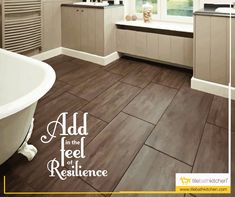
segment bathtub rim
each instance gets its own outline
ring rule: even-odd
[[[8,51],[4,49],[0,49],[0,54],[4,54],[8,56],[13,56],[19,60],[20,61],[26,62],[31,64],[34,66],[40,67],[43,70],[44,74],[42,82],[37,85],[32,91],[17,99],[13,101],[0,106],[0,120],[12,115],[28,107],[39,100],[41,98],[50,90],[55,82],[56,78],[56,75],[54,70],[51,66],[46,63],[23,55]]]

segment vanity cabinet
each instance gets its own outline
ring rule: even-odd
[[[106,8],[94,8],[90,7],[86,8],[77,6],[62,6],[62,46],[66,48],[89,53],[101,56],[106,56],[116,51],[116,46],[115,23],[123,18],[123,6],[113,6]]]
[[[182,65],[188,67],[193,67],[193,39],[185,37],[169,35],[154,33],[144,32],[117,28],[117,51],[123,53],[159,61],[173,64]]]
[[[194,53],[195,57],[194,64],[194,76],[195,78],[213,82],[225,85],[228,85],[229,75],[229,64],[230,52],[229,48],[230,44],[229,31],[230,33],[229,17],[223,16],[215,16],[195,15],[195,40]],[[232,74],[232,86],[235,87],[235,43],[234,41],[235,37],[234,33],[235,27],[235,18],[232,18]]]

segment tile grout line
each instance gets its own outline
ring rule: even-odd
[[[140,152],[144,146],[145,144],[145,142],[142,142],[144,143],[140,146],[139,150],[138,150],[133,158],[130,163],[127,167],[125,171],[121,177],[120,178],[118,182],[113,188],[114,188],[113,191],[115,191],[115,190],[125,175],[136,158],[137,156]],[[150,132],[150,133],[154,130],[154,126]],[[146,136],[146,140],[145,141],[147,140],[148,136]]]
[[[195,164],[198,154],[202,141],[205,131],[206,123],[207,125],[207,120],[209,116],[211,109],[214,97],[213,95],[213,98],[211,102],[210,107],[207,114],[203,129],[200,139],[197,150],[195,156],[193,163],[193,164],[192,168],[191,173],[193,173],[193,170],[195,166]]]
[[[166,153],[151,146],[145,143],[144,145],[160,153],[164,154],[164,155],[169,157],[175,160],[177,160],[177,161],[182,163],[192,168],[193,166],[179,159],[177,159],[177,158]]]
[[[130,114],[124,111],[120,111],[123,113],[134,118],[138,119],[147,123],[150,124],[155,127],[156,125],[155,124],[140,118],[135,116],[135,115]]]
[[[228,130],[228,128],[222,127],[224,126],[216,125],[216,124],[209,121],[207,121],[207,123],[213,125],[213,126],[218,127],[225,130]],[[232,132],[235,132],[235,130],[232,130]]]

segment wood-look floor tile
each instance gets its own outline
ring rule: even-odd
[[[92,76],[87,80],[79,84],[78,84],[69,91],[70,92],[73,94],[90,101],[96,97],[110,87],[120,79],[121,79],[121,76],[116,74],[113,74],[104,70],[100,70],[96,75]]]
[[[85,143],[85,145],[89,144],[107,125],[108,124],[101,120],[100,120],[93,116],[89,114],[88,115],[87,124],[87,128],[88,136],[86,136]],[[84,112],[78,111],[77,120],[77,125],[79,126],[83,125],[83,116]],[[69,116],[67,119],[67,126],[72,126],[73,124],[73,116]],[[69,136],[65,139],[70,140],[80,140],[81,137],[79,136]],[[70,149],[73,150],[74,148],[73,149],[72,145]]]
[[[235,167],[234,169],[235,163],[235,156],[234,158],[235,150],[235,134],[233,131],[232,134],[232,164],[231,162],[232,168],[232,177],[231,175],[232,179],[231,187],[232,191],[231,194],[226,195],[222,195],[222,194],[216,196],[223,197],[234,197],[235,195],[235,178],[234,180],[235,174]],[[199,197],[213,197],[216,195],[214,194],[210,194],[202,195],[194,194],[194,196]]]
[[[102,68],[103,70],[103,66],[102,66],[98,64],[94,63],[79,59],[74,59],[70,62],[72,63],[79,66],[80,65],[85,65],[98,68]]]
[[[20,177],[16,175],[12,176],[5,174],[6,176],[6,186],[5,184],[6,188],[5,187],[6,191],[7,192],[32,192],[35,190],[24,181],[26,180],[24,180]],[[3,190],[2,192],[3,186],[3,176],[0,175],[1,180],[0,183],[1,188],[0,189],[0,194],[3,194]]]
[[[49,177],[49,173],[47,169],[47,162],[51,159],[55,158],[55,155],[50,153],[52,152],[48,148],[39,148],[40,151],[33,161],[29,162],[25,159],[21,157],[21,159],[18,154],[15,158],[11,158],[12,161],[8,161],[9,165],[12,169],[7,175],[7,191],[27,192],[96,192],[94,189],[79,178],[75,177],[69,177],[64,181],[60,180],[57,176],[55,177]],[[58,143],[56,149],[60,150]],[[100,197],[103,195],[94,195]],[[54,197],[58,195],[52,195]],[[39,194],[35,196],[40,196]],[[17,162],[17,166],[15,165]],[[34,196],[36,195],[31,195]]]
[[[81,64],[83,65],[78,65],[78,67],[74,71],[64,75],[65,76],[60,77],[60,80],[70,84],[71,85],[75,86],[81,83],[82,83],[98,73],[98,72],[102,69],[98,67],[90,64]]]
[[[70,62],[62,62],[64,63],[59,63],[53,66],[54,71],[55,69],[56,74],[56,78],[59,79],[65,75],[77,69],[79,69],[77,65]]]
[[[108,176],[100,178],[98,177],[88,177],[84,179],[87,181],[96,188],[101,191],[112,191],[118,183],[128,167],[136,155],[143,145],[147,137],[150,133],[153,128],[153,125],[123,113],[120,113],[94,140],[87,146],[86,151],[86,159],[80,162],[85,169],[95,169],[108,170]]]
[[[66,92],[70,89],[72,88],[72,86],[61,81],[57,80],[51,89],[44,97],[40,99],[37,105],[37,109],[43,108],[44,105],[56,98],[62,94]]]
[[[52,58],[45,60],[44,62],[48,63],[48,64],[53,66],[59,63],[68,62],[73,60],[74,58],[69,56],[63,55],[60,55],[56,56]]]
[[[147,144],[174,157],[191,165],[193,164],[203,131],[210,108],[212,102],[213,96],[208,94],[186,88],[182,88],[178,93],[171,104],[150,136],[147,141]]]
[[[47,125],[49,122],[54,120],[63,112],[67,112],[70,114],[76,112],[87,103],[87,101],[81,98],[75,96],[68,93],[64,93],[64,94],[54,99],[48,103],[42,106],[38,109],[37,108],[37,112],[35,116],[35,129],[41,130],[42,129],[46,129]]]
[[[64,181],[57,179],[55,179],[49,180],[46,185],[45,185],[41,188],[39,188],[43,191],[51,191],[55,192],[59,191],[68,192],[97,192],[96,190],[79,178],[78,178],[71,177]],[[90,195],[92,194],[88,194],[84,195],[77,195],[75,196],[98,197],[102,197],[104,196],[100,194],[96,194]],[[58,195],[52,195],[52,197],[58,197]],[[69,195],[64,195],[67,196]]]
[[[156,124],[168,106],[171,102],[177,92],[175,89],[170,88],[152,83],[146,87],[124,110],[123,111],[136,117],[140,118],[149,122],[153,124]]]
[[[150,83],[155,76],[161,72],[161,68],[156,66],[152,66],[146,65],[142,70],[138,72],[134,72],[134,71],[127,75],[122,81],[127,83],[138,87],[143,88]]]
[[[120,59],[120,60],[115,62],[106,69],[107,70],[110,72],[124,76],[125,76],[129,73],[136,70],[137,69],[142,69],[143,67],[143,65],[142,65],[136,61],[132,61],[125,59]]]
[[[138,154],[133,162],[125,174],[115,190],[116,191],[175,191],[175,173],[187,173],[191,172],[191,167],[174,159],[148,147],[144,146]],[[146,197],[149,195],[130,195],[133,196],[142,196]],[[182,195],[173,195],[175,196],[179,196],[183,197],[185,195],[181,194]],[[153,195],[159,197],[163,195],[161,195]],[[173,196],[171,195],[164,195],[165,196]]]
[[[202,140],[193,170],[194,173],[227,173],[228,171],[227,166],[228,168],[228,132],[225,130],[215,126],[208,124],[206,124]]]
[[[107,122],[110,122],[127,104],[139,93],[140,89],[124,83],[118,82],[110,88],[96,98],[83,108],[83,111],[86,111],[95,116]]]
[[[185,71],[170,69],[163,69],[163,71],[158,75],[154,78],[153,82],[156,83],[170,87],[179,89],[182,86],[186,79],[187,73]]]
[[[214,96],[214,100],[213,101],[208,119],[208,122],[217,126],[222,127],[227,129],[228,127],[228,100],[227,98],[223,98],[218,96]],[[235,101],[233,101],[232,106],[232,128],[235,132]]]

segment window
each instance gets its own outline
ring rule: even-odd
[[[167,15],[176,16],[181,16],[192,17],[193,15],[193,0],[167,0]]]
[[[171,21],[184,22],[192,22],[193,11],[196,5],[197,7],[199,0],[137,0],[133,1],[133,0],[128,0],[134,2],[135,5],[132,4],[133,8],[138,16],[138,17],[142,17],[142,10],[143,10],[142,6],[147,2],[151,3],[153,6],[153,17],[154,19]]]
[[[143,8],[142,10],[143,3],[144,5],[146,2],[150,2],[153,6],[153,14],[157,14],[158,10],[158,0],[148,0],[150,1],[142,0],[136,0],[136,12],[138,13],[142,13]]]

